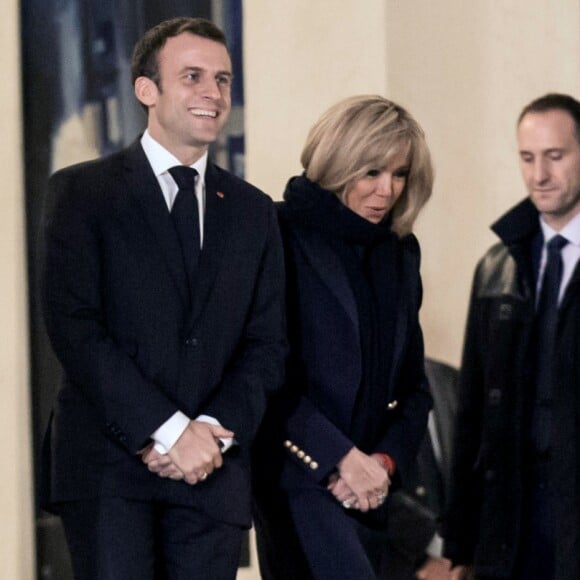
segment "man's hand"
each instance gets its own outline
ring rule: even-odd
[[[218,442],[219,438],[233,438],[235,433],[222,427],[199,421],[191,421],[177,441],[169,451],[168,456],[175,467],[181,471],[186,482],[192,485],[204,480],[216,469],[220,468],[223,463],[221,451]]]
[[[430,557],[421,568],[417,572],[415,577],[419,580],[451,580],[451,561],[445,558]]]
[[[357,508],[364,512],[379,507],[387,496],[390,480],[386,469],[375,459],[353,447],[337,465],[340,478],[344,481],[344,485],[354,493]],[[342,497],[345,488],[341,485],[338,490]],[[333,487],[337,489],[338,481]]]
[[[475,577],[473,573],[473,566],[455,566],[451,571],[450,580],[475,580]]]
[[[153,443],[138,453],[142,456],[142,460],[150,471],[164,478],[169,478],[173,480],[182,480],[184,476],[183,472],[175,466],[169,456],[159,453],[154,447]]]

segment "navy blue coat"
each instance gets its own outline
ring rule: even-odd
[[[345,511],[326,488],[327,479],[339,462],[355,444],[350,437],[355,408],[359,409],[356,422],[375,426],[373,440],[358,446],[365,453],[382,452],[390,454],[397,464],[397,481],[405,477],[412,465],[424,433],[431,401],[423,363],[423,340],[418,318],[421,295],[419,248],[415,236],[391,237],[389,259],[385,263],[395,299],[389,301],[392,311],[386,319],[393,320],[393,350],[383,354],[390,358],[389,374],[377,405],[357,405],[363,376],[363,361],[358,309],[353,290],[341,258],[323,235],[313,229],[292,227],[282,221],[282,232],[286,254],[287,302],[290,351],[288,370],[284,388],[272,398],[257,439],[255,458],[256,525],[262,576],[266,578],[374,578],[350,517],[357,514]],[[362,519],[383,525],[388,502],[380,509],[371,511]]]
[[[250,525],[250,497],[249,448],[265,408],[267,395],[281,384],[285,351],[283,291],[284,285],[282,250],[274,207],[268,196],[210,163],[207,168],[204,242],[191,309],[178,239],[157,181],[141,147],[138,143],[112,157],[68,168],[55,174],[50,180],[50,218],[47,229],[44,301],[46,323],[51,342],[65,372],[49,435],[47,475],[49,503],[111,495],[147,500],[160,491],[172,502],[195,506],[218,519],[244,525]],[[192,486],[151,475],[135,453],[150,442],[150,435],[178,409],[193,418],[202,413],[216,417],[223,425],[235,432],[239,446],[226,454],[223,468],[202,485]]]
[[[284,487],[301,486],[301,480],[321,482],[335,469],[338,462],[354,446],[348,435],[362,376],[362,363],[357,306],[348,278],[340,259],[323,237],[315,232],[301,229],[285,234],[288,287],[288,320],[291,351],[286,388],[267,413],[263,445],[267,446],[269,458],[278,457],[281,467],[279,483]],[[393,306],[396,320],[393,352],[384,354],[391,357],[390,374],[382,406],[364,410],[372,421],[379,417],[382,428],[373,445],[363,451],[389,453],[396,462],[398,472],[403,478],[412,464],[425,429],[427,416],[431,403],[423,362],[423,343],[418,314],[421,298],[421,286],[419,272],[419,248],[415,236],[408,236],[396,242],[393,264],[399,299]],[[269,476],[275,470],[268,468]]]

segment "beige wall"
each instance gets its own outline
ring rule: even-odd
[[[409,0],[330,0],[279,2],[252,0],[245,3],[245,44],[247,163],[248,178],[278,199],[289,176],[300,170],[298,159],[308,129],[323,109],[340,98],[357,93],[379,92],[405,105],[425,128],[435,161],[437,174],[434,196],[421,217],[416,231],[422,244],[425,297],[422,314],[427,354],[458,365],[470,283],[476,261],[493,239],[487,226],[524,193],[518,171],[514,137],[514,122],[522,106],[540,94],[555,90],[580,95],[580,3],[576,0],[486,0],[482,2]]]
[[[386,26],[389,70],[387,93],[408,106],[425,127],[435,160],[437,173],[434,196],[420,220],[417,230],[422,245],[425,298],[422,316],[428,354],[455,363],[459,363],[471,276],[477,260],[494,239],[487,226],[525,194],[518,167],[515,139],[515,122],[522,107],[533,99],[550,91],[568,92],[580,98],[580,2],[576,0],[521,0],[469,2],[450,0],[435,3],[418,0],[393,1],[389,5]]]
[[[0,578],[8,580],[32,580],[34,565],[32,533],[32,488],[30,459],[29,398],[26,319],[26,293],[24,255],[24,237],[21,132],[21,116],[18,42],[19,38],[18,2],[14,0],[3,0],[0,10],[0,69],[3,75],[0,91],[0,109],[2,113],[2,137],[0,143],[3,183],[0,199],[0,264],[2,269],[0,299],[0,434],[3,467],[0,486]]]
[[[384,93],[387,80],[387,53],[385,40],[386,4],[383,0],[314,0],[298,0],[271,2],[267,0],[249,0],[244,3],[244,50],[246,149],[246,172],[250,180],[264,188],[273,197],[280,197],[287,178],[300,171],[299,156],[309,127],[318,116],[340,96],[361,92]]]

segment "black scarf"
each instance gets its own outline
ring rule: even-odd
[[[354,295],[358,310],[363,370],[362,382],[359,389],[352,417],[350,436],[355,444],[365,451],[370,452],[380,433],[383,414],[376,411],[386,407],[388,377],[392,362],[392,345],[397,303],[398,239],[391,231],[389,221],[376,225],[361,217],[344,205],[335,194],[322,188],[303,176],[291,178],[284,194],[285,201],[280,210],[281,221],[287,227],[294,229],[305,229],[315,231],[323,236],[341,260]]]

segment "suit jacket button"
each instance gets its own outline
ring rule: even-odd
[[[396,409],[398,405],[398,401],[396,400],[392,400],[394,401],[389,402],[387,406],[388,410],[392,410]]]
[[[427,491],[425,487],[420,485],[416,487],[415,492],[418,497],[423,497],[426,495]]]
[[[501,389],[496,388],[492,388],[489,392],[489,399],[490,405],[495,406],[499,405],[501,403],[502,393]]]

